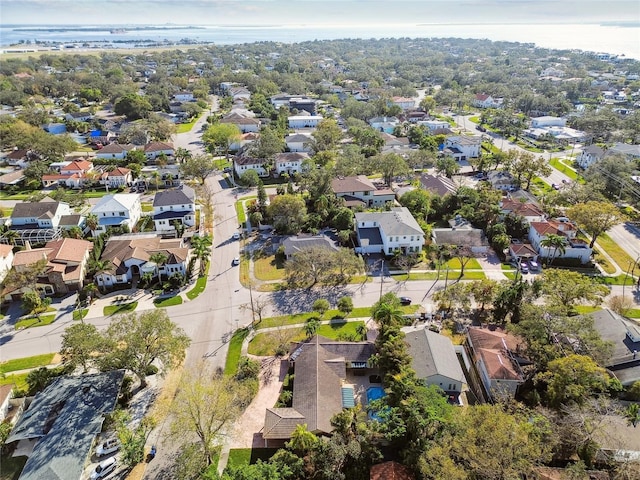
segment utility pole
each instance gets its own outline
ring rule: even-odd
[[[383,258],[381,265],[381,277],[380,290],[380,294],[379,296],[381,300],[383,290],[384,274],[384,260]]]
[[[253,282],[249,281],[250,301],[251,306],[252,318],[251,328],[253,328],[255,323],[255,314],[253,298],[252,293],[252,283]]]

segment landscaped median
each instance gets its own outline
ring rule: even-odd
[[[180,295],[176,295],[171,297],[159,298],[154,299],[153,303],[156,308],[166,308],[166,307],[179,305],[183,303],[182,297]]]
[[[29,315],[22,318],[17,321],[15,325],[15,329],[17,330],[48,325],[55,321],[56,313],[49,314],[45,315],[41,313],[39,316],[35,315]],[[48,307],[44,313],[57,311],[52,307]]]
[[[134,301],[135,302],[117,304],[113,305],[105,306],[103,310],[103,316],[109,316],[117,314],[122,314],[132,312],[137,308],[138,302]]]
[[[194,300],[198,296],[205,290],[207,282],[208,275],[210,264],[208,261],[203,275],[199,276],[193,289],[192,289],[185,294],[189,300]]]

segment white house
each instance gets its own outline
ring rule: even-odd
[[[2,282],[11,268],[14,257],[13,248],[11,245],[5,244],[0,244],[0,282]]]
[[[174,274],[186,275],[189,257],[189,250],[184,246],[182,238],[176,239],[162,239],[154,233],[147,234],[125,235],[110,238],[107,243],[101,256],[101,260],[108,260],[111,264],[110,269],[96,275],[95,279],[98,286],[104,288],[110,288],[117,285],[125,285],[131,282],[134,278],[138,278],[146,273],[154,276],[161,275],[163,280]],[[166,259],[165,263],[158,265],[150,259],[156,253],[161,253]]]
[[[192,92],[185,91],[182,91],[174,93],[173,98],[175,101],[182,102],[193,102],[195,98]]]
[[[228,93],[232,97],[234,101],[238,100],[249,101],[251,96],[251,93],[247,88],[243,87],[234,87],[236,88],[231,88]]]
[[[323,117],[319,115],[295,115],[288,117],[288,124],[289,128],[295,129],[310,128],[316,128],[323,119]]]
[[[86,111],[82,112],[70,112],[65,115],[65,118],[67,121],[86,122],[90,121],[93,117],[93,116],[90,112]]]
[[[460,394],[466,384],[466,380],[452,342],[449,338],[432,331],[423,325],[418,327],[405,327],[401,329],[405,334],[404,342],[408,344],[408,352],[412,359],[412,367],[415,371],[418,378],[422,379],[426,386],[435,385],[449,395]]]
[[[478,136],[451,136],[446,139],[443,153],[452,157],[459,161],[479,157],[481,153],[481,145],[482,139]]]
[[[56,185],[66,186],[70,188],[82,188],[89,180],[88,174],[93,171],[93,163],[83,159],[60,163],[59,174],[46,174],[41,177],[44,188],[47,188]]]
[[[132,185],[133,181],[132,173],[130,169],[123,167],[117,167],[107,172],[103,173],[101,181],[102,184],[106,185],[110,188],[115,188]]]
[[[545,214],[536,204],[528,202],[522,202],[518,200],[504,199],[500,203],[501,214],[506,215],[510,214],[524,218],[528,223],[535,222],[543,222],[546,218]]]
[[[255,170],[259,176],[264,177],[269,176],[269,172],[265,169],[266,163],[266,159],[260,159],[251,157],[241,156],[236,156],[233,160],[234,165],[234,169],[238,177],[242,176],[242,174],[249,170]]]
[[[58,227],[63,217],[70,215],[72,212],[68,204],[52,200],[51,198],[46,197],[38,202],[22,202],[16,203],[10,217],[11,227],[14,229],[54,229]]]
[[[159,156],[163,154],[167,156],[173,156],[175,152],[172,144],[164,142],[152,142],[144,145],[144,152],[147,159],[155,159]]]
[[[363,175],[358,176],[340,177],[332,180],[332,189],[335,195],[344,199],[346,206],[350,207],[361,206],[371,207],[372,206],[383,206],[390,202],[394,202],[395,198],[395,194],[390,188],[377,188],[370,179]]]
[[[153,219],[156,231],[163,233],[175,231],[175,221],[179,222],[187,227],[191,227],[195,225],[196,217],[195,193],[194,189],[186,185],[182,185],[178,188],[156,192],[153,203]]]
[[[312,151],[311,145],[312,143],[312,139],[311,135],[304,134],[300,133],[296,133],[285,136],[285,142],[287,149],[291,152],[306,152],[308,153]]]
[[[424,120],[416,122],[418,123],[416,124],[424,126],[431,132],[438,130],[444,129],[448,129],[452,126],[448,122],[441,120]]]
[[[236,125],[242,133],[247,133],[252,132],[254,133],[259,131],[261,126],[261,121],[255,118],[249,117],[236,112],[232,112],[220,120],[220,123],[224,123],[229,124]]]
[[[124,145],[113,143],[105,146],[101,149],[96,152],[96,158],[105,159],[124,159],[127,155],[129,151],[136,149],[135,145]]]
[[[494,99],[491,95],[484,94],[476,94],[473,101],[473,105],[478,108],[499,108],[502,104],[502,99]]]
[[[554,127],[552,126],[562,127],[566,126],[567,120],[563,118],[551,116],[540,116],[542,117],[532,118],[531,123],[531,127],[533,128]]]
[[[596,145],[591,145],[584,148],[582,152],[576,157],[576,161],[577,165],[584,169],[588,168],[588,167],[605,156],[605,150],[600,147]]]
[[[415,99],[412,98],[400,97],[397,96],[392,98],[392,102],[391,103],[398,106],[404,110],[404,111],[414,109],[415,107]]]
[[[532,246],[542,258],[566,258],[579,259],[582,264],[587,263],[590,259],[592,254],[592,250],[585,241],[576,238],[576,227],[569,222],[551,221],[546,221],[542,222],[530,222],[529,239]],[[558,235],[565,238],[565,249],[564,253],[552,247],[545,247],[541,245],[542,241],[550,234]]]
[[[275,170],[278,175],[287,174],[291,175],[293,174],[302,172],[304,161],[310,158],[307,152],[288,152],[277,154],[275,158]]]
[[[259,138],[259,133],[250,132],[242,134],[238,139],[229,145],[229,151],[236,152],[240,150],[247,145],[251,144]]]
[[[91,214],[97,215],[98,223],[98,228],[92,232],[95,238],[106,231],[107,227],[126,227],[132,232],[141,216],[141,203],[139,194],[126,194],[121,193],[103,196],[97,204],[91,209]]]
[[[375,117],[369,120],[369,125],[377,131],[392,134],[396,126],[400,125],[399,120],[395,117]]]
[[[359,244],[358,253],[382,253],[386,255],[392,255],[397,249],[404,254],[421,252],[424,243],[425,233],[406,207],[392,207],[390,211],[380,212],[357,212],[355,216],[356,224],[355,226]]]

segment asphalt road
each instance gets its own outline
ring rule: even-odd
[[[627,222],[615,226],[607,232],[610,237],[635,260],[640,260],[640,227],[634,226],[631,222]],[[640,274],[640,264],[636,270],[636,274]]]

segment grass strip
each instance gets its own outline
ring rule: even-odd
[[[24,319],[19,320],[15,325],[15,329],[18,330],[49,325],[55,321],[55,314],[50,315],[41,315],[40,318],[35,317]]]
[[[210,265],[210,262],[207,262],[204,275],[199,276],[193,289],[192,289],[186,293],[188,300],[193,300],[198,296],[205,290],[207,282],[208,273]]]
[[[135,301],[134,302],[123,304],[117,305],[113,305],[105,306],[103,310],[103,316],[109,316],[117,314],[122,314],[131,312],[135,310],[139,302]]]
[[[37,367],[49,365],[54,357],[54,353],[50,353],[48,354],[44,354],[21,358],[7,361],[0,364],[0,374],[4,374],[10,372],[29,369]]]
[[[153,301],[155,308],[166,308],[166,307],[179,305],[183,303],[182,297],[179,295],[171,297],[162,299],[157,298]]]
[[[236,331],[229,342],[229,346],[225,364],[224,374],[230,376],[235,375],[237,371],[239,362],[241,355],[242,346],[244,339],[249,335],[249,330],[245,328]]]

